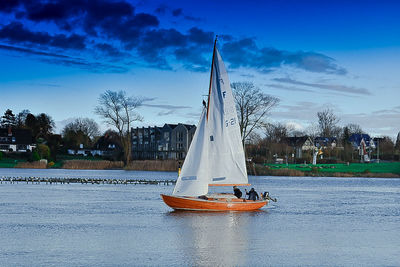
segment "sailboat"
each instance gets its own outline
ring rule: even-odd
[[[238,119],[233,95],[225,66],[216,45],[217,37],[214,44],[210,78],[208,101],[204,107],[194,136],[174,189],[172,195],[161,194],[162,199],[167,205],[176,210],[221,211],[247,211],[259,209],[268,203],[267,198],[254,201],[236,197],[232,194],[209,194],[209,186],[230,186],[249,185]]]

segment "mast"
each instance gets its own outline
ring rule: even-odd
[[[216,46],[218,35],[216,35],[214,43],[212,59],[211,68],[210,76],[209,89],[207,105],[207,119],[208,121],[209,109],[209,105],[211,92],[212,82],[213,74],[214,60],[215,56]]]

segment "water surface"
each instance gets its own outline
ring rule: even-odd
[[[281,177],[250,177],[250,181],[257,191],[267,191],[279,200],[256,212],[174,212],[162,202],[159,193],[172,193],[173,186],[155,185],[31,184],[0,184],[0,266],[251,266],[400,266],[400,179]],[[0,169],[0,176],[83,177],[170,179],[176,177],[176,173],[120,171],[19,170],[11,169]]]

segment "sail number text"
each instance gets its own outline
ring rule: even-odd
[[[235,118],[231,118],[231,119],[225,121],[225,126],[227,127],[232,126],[236,124],[236,119]]]

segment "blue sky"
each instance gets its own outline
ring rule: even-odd
[[[48,1],[9,0],[0,2],[0,114],[10,107],[15,113],[28,108],[33,114],[48,113],[56,122],[58,132],[68,122],[77,117],[90,117],[101,123],[93,111],[99,95],[106,90],[124,90],[131,95],[149,98],[139,111],[145,119],[137,126],[160,125],[166,123],[197,123],[203,95],[207,94],[213,39],[216,34],[220,36],[218,46],[228,69],[231,82],[251,81],[267,93],[280,98],[280,105],[271,112],[270,121],[294,125],[301,130],[316,122],[316,113],[330,107],[341,120],[340,125],[356,123],[373,136],[389,135],[394,138],[400,130],[400,5],[398,1],[186,1],[66,0]]]

